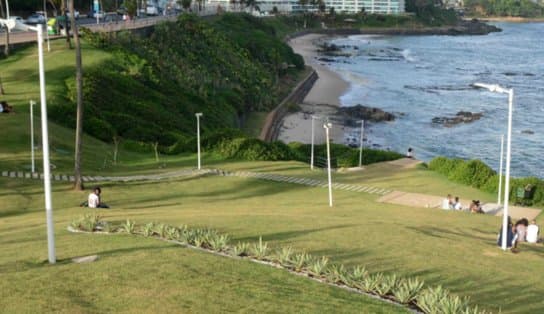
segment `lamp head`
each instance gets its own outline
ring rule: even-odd
[[[332,123],[326,123],[322,126],[326,129],[331,129],[332,127]]]
[[[492,92],[501,93],[509,93],[510,90],[503,88],[500,86],[496,84],[495,84],[476,83],[472,84],[472,86],[479,88],[481,88],[486,89]]]
[[[196,113],[195,116],[198,117],[199,117],[203,116],[203,113]]]

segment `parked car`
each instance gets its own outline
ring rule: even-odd
[[[26,23],[27,24],[35,25],[36,24],[45,24],[46,22],[45,16],[39,13],[35,13],[33,14],[27,18]]]
[[[14,20],[18,23],[20,23],[24,24],[26,22],[22,17],[18,16],[10,16],[11,21],[12,20]]]
[[[79,15],[80,15],[79,11],[75,10],[74,11],[74,17],[76,20],[79,19]],[[68,11],[67,9],[66,14],[69,18],[71,18],[71,14],[69,10]]]
[[[103,19],[105,16],[105,12],[103,11],[97,11],[99,12],[94,11],[90,11],[88,15],[89,18],[94,18],[94,19],[98,18],[99,19]]]
[[[142,9],[140,9],[140,14],[144,14],[152,16],[155,16],[160,14],[159,8],[156,6],[152,4],[148,4],[145,11]]]

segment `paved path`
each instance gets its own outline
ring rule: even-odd
[[[379,198],[378,202],[388,203],[413,207],[420,207],[441,209],[443,197],[431,195],[398,191],[394,191]],[[541,213],[541,209],[516,206],[509,206],[509,215],[514,218],[526,218],[530,220],[536,218]],[[485,213],[491,215],[502,216],[502,206],[495,203],[487,203],[482,206]],[[461,203],[466,210],[471,202],[470,200],[459,199]]]
[[[190,169],[184,169],[178,171],[149,175],[121,176],[83,176],[83,182],[102,182],[106,181],[115,182],[144,181],[153,181],[188,176],[205,175],[231,176],[235,177],[250,178],[309,186],[316,187],[326,188],[328,185],[327,181],[298,177],[278,175],[269,173],[236,171],[232,172],[219,169],[204,169],[200,170]],[[340,190],[380,195],[385,195],[391,192],[391,190],[369,186],[356,185],[350,184],[333,183],[332,188],[336,190]],[[43,174],[18,171],[2,171],[2,176],[17,179],[43,179]],[[62,174],[51,174],[51,180],[58,181],[73,182],[75,177]]]

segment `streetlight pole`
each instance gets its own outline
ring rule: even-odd
[[[33,107],[35,104],[35,102],[31,100],[30,103],[30,119],[31,139],[31,169],[32,173],[35,173],[35,157],[34,146],[35,148],[34,141],[34,122],[33,111]]]
[[[44,185],[45,195],[45,200],[47,227],[48,249],[48,255],[49,263],[52,264],[56,263],[55,250],[54,230],[52,206],[51,185],[50,181],[51,179],[50,169],[49,146],[48,135],[47,112],[44,69],[43,48],[43,30],[40,25],[36,27],[38,40],[39,64],[40,91],[41,109],[42,146],[43,156]]]
[[[503,159],[504,151],[503,153],[504,147],[504,134],[502,134],[501,137],[500,156],[499,175],[498,197],[498,205],[501,205],[501,197],[502,183],[503,163]]]
[[[201,161],[200,142],[200,122],[199,124],[200,117],[204,114],[200,113],[196,113],[195,115],[197,119],[197,150],[198,166],[198,170],[202,169],[201,168]]]
[[[361,120],[360,123],[361,123],[360,136],[360,144],[359,161],[359,168],[363,167],[362,166],[362,159],[363,147],[363,143],[364,125],[364,120]]]
[[[503,88],[498,85],[494,85],[478,83],[475,83],[474,86],[477,87],[484,88],[492,92],[500,93],[508,95],[508,103],[509,107],[508,112],[507,144],[506,155],[505,187],[504,193],[503,218],[502,235],[502,239],[501,248],[506,251],[507,248],[507,239],[508,217],[509,195],[510,172],[511,154],[511,141],[512,125],[513,105],[513,101],[514,93],[513,89],[507,89]]]
[[[329,135],[329,131],[332,127],[332,123],[325,123],[324,126],[326,133],[326,140],[327,156],[328,176],[328,182],[329,202],[329,206],[332,207],[333,205],[332,194],[332,190],[331,169],[331,161],[330,152]]]
[[[314,124],[314,120],[316,119],[320,119],[320,117],[312,115],[311,118],[311,152],[310,167],[312,171],[314,168],[314,145],[315,139]]]
[[[6,12],[6,17],[8,21],[10,19],[10,15],[9,4],[8,0],[5,0]]]
[[[7,25],[9,29],[16,28],[22,29],[26,31],[31,30],[37,32],[39,72],[40,90],[41,112],[42,143],[43,151],[43,160],[45,205],[47,228],[48,250],[48,259],[50,264],[56,263],[55,251],[54,230],[52,206],[51,185],[49,154],[48,127],[47,120],[47,111],[44,68],[43,49],[43,28],[39,25],[35,27],[31,27],[11,20],[6,20],[0,19],[0,24]]]

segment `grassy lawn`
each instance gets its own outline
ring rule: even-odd
[[[211,176],[179,179],[161,182],[109,183],[103,185],[103,197],[114,209],[100,212],[110,221],[119,221],[129,218],[141,223],[152,221],[212,227],[232,235],[234,241],[255,241],[260,235],[273,246],[288,245],[315,255],[325,255],[348,266],[364,265],[372,272],[397,273],[408,276],[417,276],[434,285],[441,284],[459,294],[471,297],[473,303],[494,311],[535,313],[544,309],[542,300],[542,246],[522,246],[520,254],[503,253],[495,246],[495,237],[500,218],[376,203],[373,195],[335,191],[335,207],[328,208],[326,189],[240,178]],[[223,308],[228,311],[303,312],[339,311],[352,312],[392,312],[398,309],[295,277],[284,272],[242,261],[235,261],[177,247],[151,239],[126,236],[73,235],[64,230],[70,221],[86,211],[76,205],[86,197],[86,192],[72,192],[68,184],[54,183],[54,200],[58,259],[65,260],[75,256],[99,254],[102,259],[88,266],[63,263],[54,267],[42,264],[47,255],[41,183],[32,181],[0,179],[1,191],[0,231],[4,253],[0,259],[2,275],[2,307],[9,305],[15,311],[22,311],[33,306],[44,310],[91,311],[115,310],[120,311],[170,309],[187,305],[188,310],[200,312]],[[431,185],[443,180],[424,170],[413,170],[421,182]],[[293,163],[274,163],[276,167],[294,168]],[[45,302],[54,290],[54,302]],[[22,297],[30,302],[11,302]],[[257,167],[260,163],[248,163],[248,168]],[[44,296],[31,300],[32,295]]]

